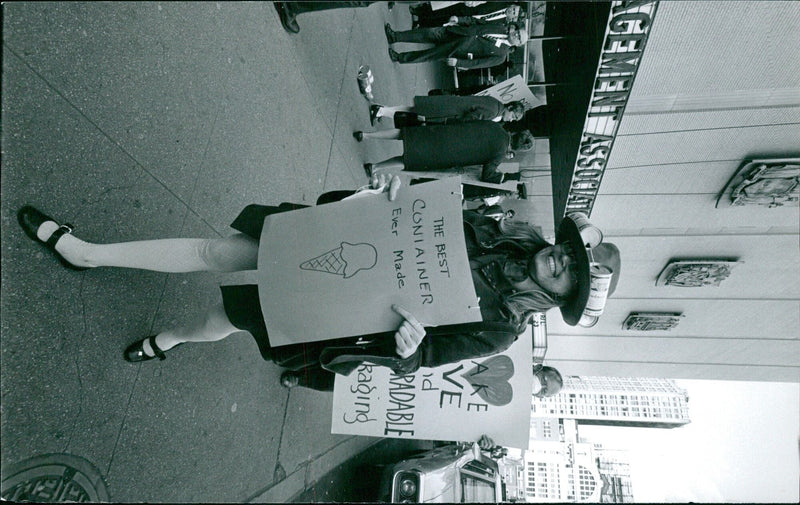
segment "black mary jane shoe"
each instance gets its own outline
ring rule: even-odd
[[[291,388],[295,387],[299,385],[300,379],[299,375],[295,372],[289,371],[284,371],[280,377],[280,382],[283,387],[287,388]]]
[[[364,133],[361,131],[354,131],[352,135],[358,142],[362,142],[364,137]]]
[[[369,109],[370,113],[370,122],[372,126],[374,126],[377,119],[379,122],[380,120],[379,116],[378,118],[378,113],[382,107],[381,105],[375,104],[371,104]]]
[[[18,223],[28,237],[33,240],[41,244],[53,253],[64,267],[72,270],[79,271],[87,270],[87,267],[79,267],[66,260],[55,248],[56,243],[65,234],[71,234],[74,228],[71,224],[67,223],[61,224],[51,235],[47,241],[43,241],[38,238],[37,232],[39,228],[44,222],[51,221],[57,223],[54,219],[44,214],[32,206],[26,205],[18,210],[17,215]]]
[[[144,339],[137,341],[126,348],[124,354],[124,359],[129,362],[139,362],[151,360],[157,357],[160,360],[164,360],[166,356],[163,350],[158,347],[155,340],[156,335],[152,335]],[[143,347],[145,340],[148,340],[151,347],[155,355],[154,356],[150,356],[145,353]]]

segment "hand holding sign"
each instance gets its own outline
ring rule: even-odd
[[[400,186],[401,182],[398,176],[393,176],[390,174],[380,173],[382,174],[373,174],[371,181],[371,186],[375,189],[386,191],[388,187],[389,201],[394,201]]]
[[[393,176],[390,174],[375,174],[371,178],[369,186],[365,186],[360,188],[353,194],[343,199],[350,200],[363,197],[374,194],[378,194],[388,192],[389,201],[394,201],[401,185],[401,181],[398,176]]]
[[[477,442],[480,448],[484,450],[489,451],[496,445],[492,438],[484,434]]]
[[[405,319],[394,335],[396,343],[396,352],[400,357],[404,359],[412,355],[417,349],[426,333],[422,324],[410,313],[398,305],[392,305],[391,308]]]

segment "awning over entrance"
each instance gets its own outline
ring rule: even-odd
[[[614,140],[649,33],[657,2],[640,1],[624,2],[547,2],[544,33],[541,37],[548,108],[542,119],[549,134],[554,216],[557,226],[564,214],[575,211],[591,212]]]

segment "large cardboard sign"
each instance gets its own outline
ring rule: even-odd
[[[259,297],[271,344],[275,346],[396,330],[403,319],[390,308],[396,303],[414,314],[425,326],[481,321],[464,240],[461,201],[460,179],[456,177],[401,188],[395,201],[390,202],[385,193],[269,216],[265,221],[259,249],[258,270]]]
[[[542,105],[545,103],[536,97],[530,90],[527,84],[521,75],[518,74],[508,79],[475,94],[475,96],[491,96],[505,104],[514,101],[521,101],[526,110]]]
[[[463,441],[477,441],[484,433],[502,446],[526,449],[528,445],[532,389],[532,335],[530,325],[505,352],[492,356],[467,360],[434,368],[421,368],[415,373],[403,376],[394,375],[388,368],[364,364],[348,376],[337,375],[334,390],[332,422],[332,433],[398,438]]]
[[[461,2],[453,1],[440,1],[434,0],[430,2],[431,10],[437,10],[449,7],[456,4],[460,3]]]

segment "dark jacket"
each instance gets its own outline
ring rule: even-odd
[[[466,69],[492,67],[503,63],[510,52],[510,46],[503,44],[497,46],[495,42],[482,36],[486,34],[506,34],[508,25],[504,22],[495,22],[485,23],[469,18],[463,18],[458,25],[450,26],[445,28],[446,32],[452,37],[450,42],[444,42],[451,44],[450,57],[457,58],[456,67]]]
[[[415,96],[413,111],[417,114],[425,116],[426,121],[446,121],[450,123],[465,121],[486,120],[490,121],[502,114],[504,110],[504,104],[492,96],[470,96],[435,95],[431,96]]]
[[[406,127],[401,129],[403,142],[403,160],[406,170],[415,171],[445,170],[452,168],[482,165],[481,181],[499,184],[503,181],[503,174],[497,168],[507,159],[506,155],[510,148],[510,136],[501,123],[483,120],[458,123]]]
[[[423,2],[415,6],[412,12],[417,18],[416,25],[422,27],[436,27],[441,26],[448,22],[451,16],[463,17],[489,14],[494,13],[504,13],[505,8],[516,3],[515,2],[497,1],[490,1],[473,7],[469,7],[462,2],[459,2],[444,8],[433,10],[429,2]]]

